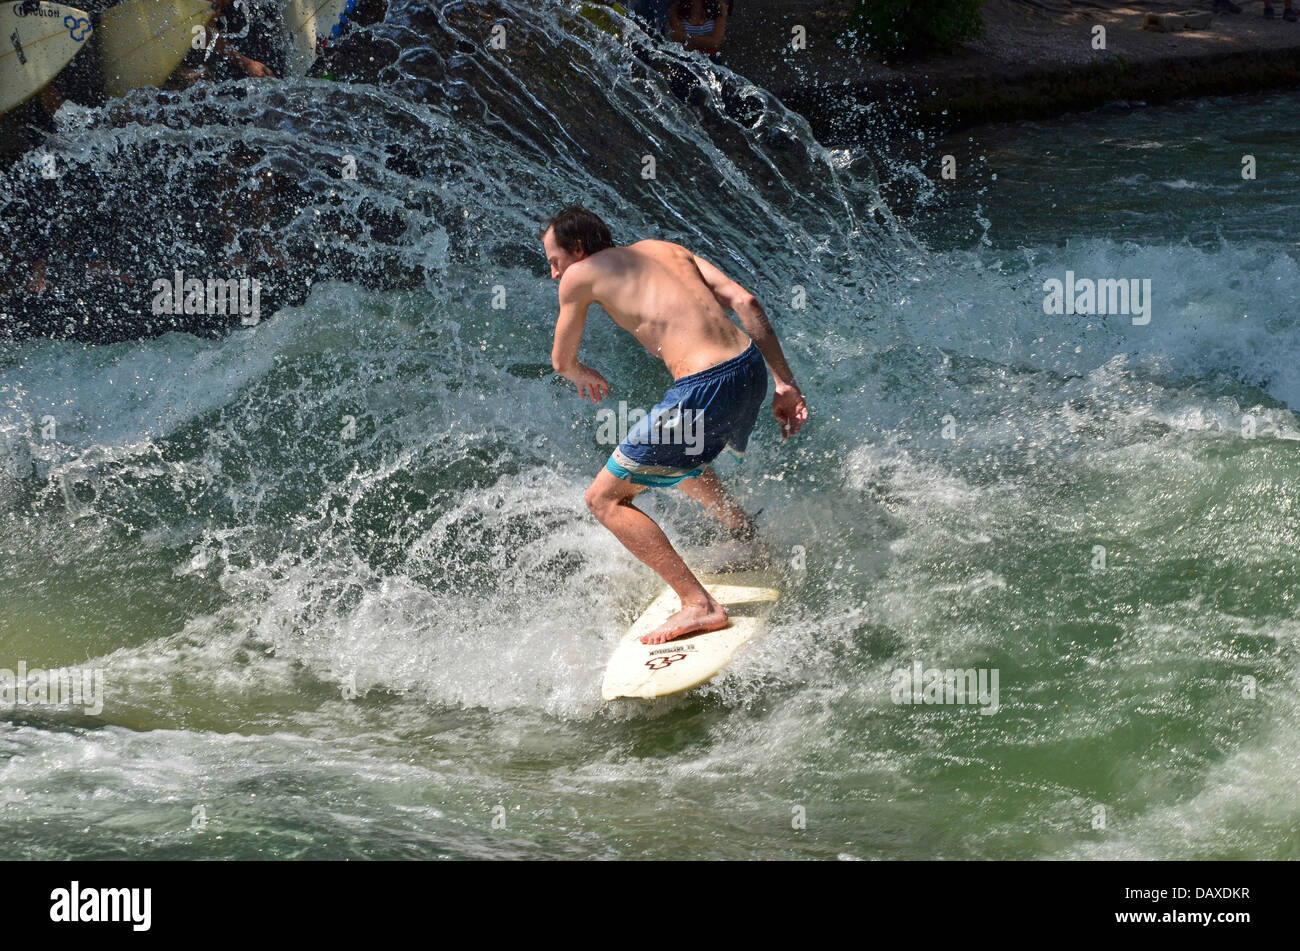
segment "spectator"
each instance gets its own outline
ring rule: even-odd
[[[729,11],[721,0],[675,0],[671,8],[669,19],[671,35],[674,40],[681,43],[689,50],[696,50],[708,56],[715,61],[719,60],[719,52],[725,40],[725,29]]]
[[[1297,15],[1293,9],[1292,4],[1292,0],[1285,0],[1284,11],[1282,17],[1285,21],[1292,22],[1297,22]],[[1275,12],[1270,0],[1264,0],[1263,17],[1270,19],[1275,18]]]
[[[226,0],[209,28],[209,37],[215,36],[203,50],[189,56],[186,64],[192,67],[207,66],[211,79],[220,80],[248,77],[257,78],[275,78],[284,74],[287,52],[279,0]]]

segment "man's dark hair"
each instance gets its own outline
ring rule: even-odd
[[[553,218],[543,230],[542,235],[548,230],[553,230],[555,241],[562,249],[569,253],[575,253],[580,242],[585,254],[591,255],[614,245],[609,228],[597,215],[581,206],[574,205],[566,208]]]

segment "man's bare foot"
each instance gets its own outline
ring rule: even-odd
[[[688,604],[654,630],[639,639],[643,644],[654,644],[663,643],[692,633],[714,631],[726,627],[728,623],[728,616],[721,604],[710,598],[707,604]]]

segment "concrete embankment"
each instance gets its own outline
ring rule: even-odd
[[[1300,24],[1282,20],[1283,0],[1276,0],[1276,19],[1263,19],[1261,0],[1246,2],[1240,14],[1215,14],[1207,28],[1169,33],[1141,29],[1145,14],[1210,9],[1210,0],[1153,0],[1143,3],[1055,0],[988,0],[984,8],[985,35],[952,53],[935,53],[881,64],[863,38],[850,35],[852,0],[741,0],[732,19],[725,55],[728,66],[769,89],[807,117],[821,138],[832,141],[852,131],[852,104],[871,105],[884,112],[904,112],[923,125],[952,129],[985,122],[1043,118],[1120,101],[1156,103],[1189,97],[1228,94],[1300,86]],[[805,29],[807,49],[793,49],[798,25]],[[1102,48],[1096,27],[1105,29]]]

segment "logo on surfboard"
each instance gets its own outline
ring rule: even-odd
[[[91,31],[91,26],[90,21],[86,18],[75,17],[71,15],[64,16],[63,25],[68,29],[70,38],[76,42],[80,42],[84,41]]]
[[[682,651],[670,654],[653,658],[645,662],[645,666],[650,670],[655,671],[665,669],[678,661],[685,659],[688,655]]]
[[[15,17],[25,17],[29,16],[40,17],[57,17],[61,13],[58,9],[51,7],[46,7],[38,5],[34,3],[15,3],[12,8],[12,12]]]

